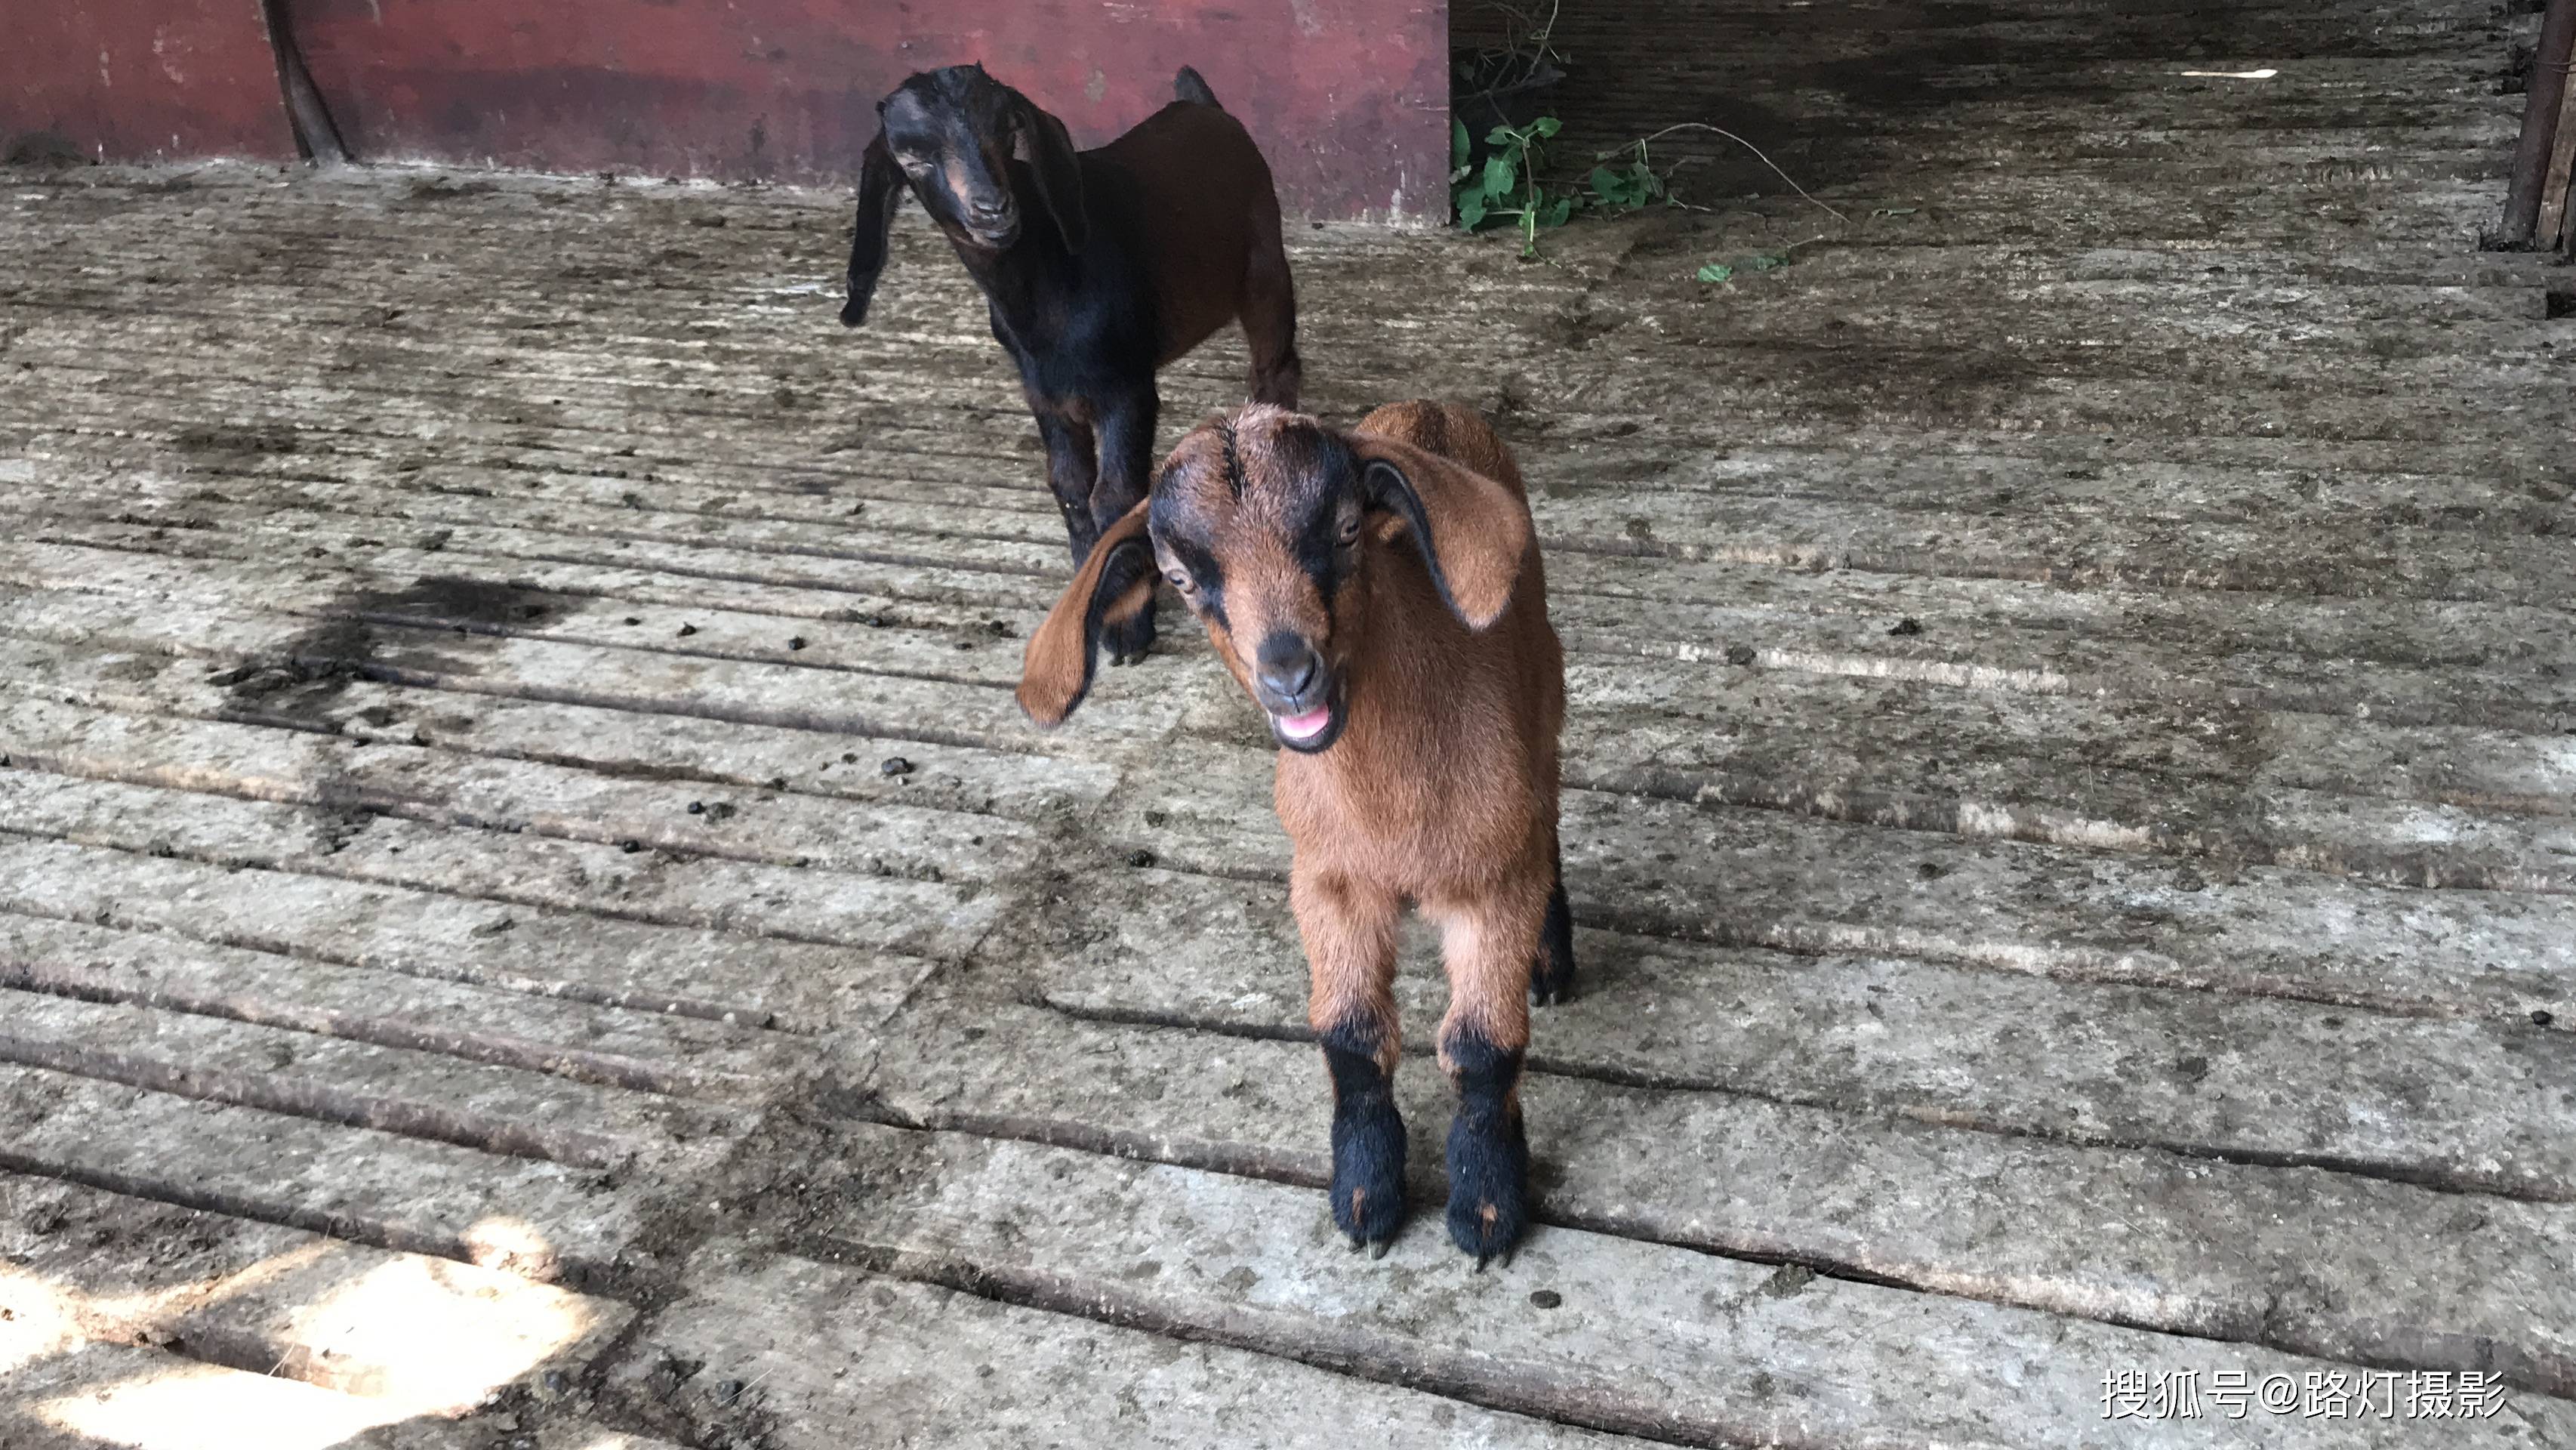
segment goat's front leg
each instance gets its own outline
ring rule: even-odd
[[[1032,396],[1031,405],[1046,452],[1049,488],[1056,499],[1067,530],[1072,555],[1077,568],[1086,560],[1103,526],[1093,515],[1092,500],[1098,479],[1094,432],[1090,424],[1074,412]]]
[[[1400,899],[1393,893],[1338,872],[1313,868],[1301,857],[1291,869],[1291,902],[1310,964],[1309,1019],[1323,1052],[1333,1089],[1331,1208],[1334,1222],[1356,1248],[1366,1245],[1378,1256],[1402,1224],[1406,1131],[1393,1099],[1393,1074],[1401,1054],[1401,1031],[1392,993]]]
[[[1553,884],[1544,873],[1534,871],[1509,877],[1502,887],[1476,896],[1424,902],[1442,927],[1452,1003],[1440,1029],[1439,1058],[1460,1099],[1447,1144],[1449,1192],[1447,1223],[1455,1245],[1476,1258],[1479,1270],[1495,1255],[1508,1256],[1526,1228],[1528,1158],[1518,1091],[1528,1037],[1532,968],[1542,949],[1542,929]]]
[[[1099,433],[1099,474],[1089,503],[1095,531],[1105,529],[1147,496],[1154,468],[1154,446],[1160,399],[1149,376],[1141,387],[1102,401],[1096,410]],[[1155,612],[1150,605],[1124,623],[1112,623],[1103,629],[1103,645],[1113,665],[1145,659],[1155,635]]]

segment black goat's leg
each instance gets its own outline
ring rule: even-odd
[[[1121,517],[1147,494],[1153,473],[1155,432],[1159,413],[1159,398],[1150,379],[1144,386],[1103,402],[1094,409],[1100,436],[1099,471],[1090,502],[1095,521],[1102,526]]]
[[[1250,359],[1248,394],[1252,401],[1293,409],[1298,406],[1302,384],[1302,365],[1296,346],[1296,309],[1293,277],[1284,251],[1275,199],[1265,194],[1254,220],[1252,245],[1247,261],[1241,317]]]
[[[1032,401],[1033,410],[1046,452],[1049,487],[1057,502],[1066,527],[1073,560],[1077,567],[1087,558],[1103,526],[1091,507],[1098,475],[1093,427],[1078,416],[1049,404]]]
[[[1108,527],[1146,497],[1151,481],[1159,399],[1150,378],[1143,387],[1098,407],[1099,473],[1090,498],[1090,511],[1095,533]],[[1113,665],[1145,659],[1155,635],[1154,610],[1149,606],[1124,623],[1105,627],[1101,642]]]

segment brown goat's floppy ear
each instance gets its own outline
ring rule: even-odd
[[[1020,97],[1020,131],[1022,150],[1036,177],[1041,197],[1068,251],[1079,254],[1087,241],[1087,219],[1078,156],[1065,126],[1058,118]]]
[[[1428,564],[1432,580],[1454,613],[1473,630],[1491,628],[1507,607],[1533,533],[1526,503],[1505,485],[1448,458],[1404,442],[1368,433],[1353,433],[1348,440],[1363,469],[1363,483],[1372,501],[1404,520]]]
[[[855,228],[848,274],[848,296],[839,318],[846,327],[856,327],[863,322],[888,255],[888,239],[894,211],[903,193],[903,179],[881,132],[864,151],[859,181]]]
[[[1148,532],[1148,503],[1140,502],[1103,532],[1073,579],[1024,649],[1023,677],[1015,696],[1030,720],[1049,729],[1066,719],[1086,696],[1094,675],[1099,639],[1109,623],[1123,623],[1153,604],[1155,568]]]

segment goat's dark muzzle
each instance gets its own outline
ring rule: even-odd
[[[1257,651],[1252,692],[1268,714],[1276,740],[1286,748],[1308,753],[1320,752],[1335,743],[1347,718],[1334,670],[1305,639],[1284,631],[1275,631],[1264,637]]]
[[[961,225],[968,235],[977,245],[993,251],[1005,250],[1018,240],[1020,229],[1018,209],[1006,199],[993,206],[971,205],[961,211]]]

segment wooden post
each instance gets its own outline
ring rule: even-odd
[[[2544,184],[2534,244],[2545,249],[2552,245],[2576,253],[2576,207],[2570,204],[2576,197],[2576,82],[2566,85],[2560,110],[2555,141]]]
[[[2549,0],[2527,91],[2523,126],[2510,168],[2507,202],[2496,244],[2505,249],[2529,248],[2537,235],[2554,240],[2555,232],[2543,233],[2540,223],[2543,204],[2554,175],[2563,201],[2566,169],[2560,147],[2562,113],[2568,96],[2571,55],[2576,55],[2576,0]]]
[[[304,157],[318,164],[344,163],[352,159],[311,76],[295,40],[286,0],[262,0],[261,8],[295,140]]]

